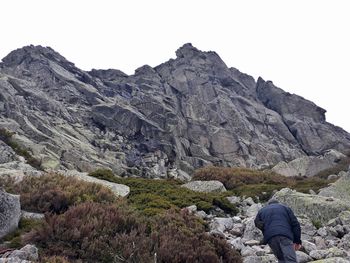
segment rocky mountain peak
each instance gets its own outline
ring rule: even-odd
[[[190,58],[202,52],[193,46],[191,43],[186,43],[176,51],[176,54],[177,58]]]
[[[4,64],[5,67],[20,66],[23,62],[27,63],[31,63],[36,60],[43,60],[41,61],[50,60],[51,60],[59,62],[69,63],[68,62],[65,58],[55,51],[52,48],[48,47],[30,45],[15,50],[11,52],[5,57],[2,60]]]
[[[118,173],[127,173],[131,170],[139,175],[151,177],[166,177],[170,174],[180,175],[185,179],[194,169],[207,165],[265,167],[284,161],[290,161],[301,157],[318,155],[330,149],[346,152],[350,147],[350,135],[341,129],[325,122],[325,110],[297,95],[286,93],[271,82],[259,78],[257,82],[250,76],[234,68],[229,68],[215,52],[202,52],[188,43],[176,50],[177,57],[154,68],[147,65],[138,68],[133,75],[129,76],[118,70],[93,70],[85,73],[49,47],[29,46],[14,51],[4,58],[0,71],[0,103],[0,126],[15,132],[18,142],[36,154],[45,168],[77,169],[81,171],[89,171],[99,167],[109,167]]]
[[[182,64],[184,60],[189,62],[189,64],[197,66],[208,66],[212,68],[213,70],[217,69],[218,70],[222,70],[222,69],[226,70],[228,69],[226,65],[217,53],[213,51],[202,51],[193,46],[191,43],[186,43],[176,51],[177,60],[180,60]]]

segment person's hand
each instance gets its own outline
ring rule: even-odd
[[[294,250],[297,251],[301,249],[301,244],[298,244],[294,243]]]

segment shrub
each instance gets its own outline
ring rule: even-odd
[[[58,215],[47,215],[46,220],[40,229],[36,230],[27,236],[27,241],[36,243],[41,249],[45,256],[50,256],[59,255],[67,258],[70,260],[76,260],[80,259],[84,262],[150,262],[153,257],[152,250],[152,242],[151,237],[146,234],[146,224],[140,221],[138,217],[127,209],[121,202],[119,205],[101,204],[88,202],[69,208],[64,214]]]
[[[135,208],[143,212],[147,215],[153,215],[164,212],[170,208],[183,208],[194,204],[197,205],[198,209],[208,212],[216,206],[221,206],[229,213],[235,215],[237,212],[235,206],[228,204],[223,197],[229,193],[224,194],[222,193],[200,193],[181,187],[181,182],[173,180],[155,180],[139,178],[121,178],[108,176],[102,178],[110,181],[127,185],[130,187],[130,193],[128,196],[128,202]]]
[[[63,214],[57,215],[47,215],[45,223],[39,228],[27,235],[27,241],[36,243],[45,258],[41,261],[56,259],[48,262],[66,262],[70,261],[93,262],[152,262],[169,263],[192,262],[206,262],[210,263],[223,262],[242,262],[239,253],[232,249],[225,241],[207,234],[203,225],[197,217],[189,214],[186,210],[179,212],[172,209],[151,219],[140,216],[128,208],[125,203],[120,201],[114,205],[90,203],[80,204],[71,208]],[[57,254],[61,258],[54,259]]]
[[[202,224],[192,215],[191,215],[185,210],[178,214],[175,210],[171,210],[157,218],[155,229],[158,232],[156,248],[157,254],[157,262],[171,262],[175,263],[186,262],[206,262],[210,263],[223,262],[242,262],[240,254],[230,247],[225,241],[207,234]]]
[[[213,167],[207,167],[196,170],[193,177],[193,180],[216,180],[220,181],[224,184],[227,189],[231,190],[243,185],[260,184],[266,183],[269,184],[284,184],[291,180],[286,177],[275,173],[270,171],[262,171],[245,168],[235,168]]]
[[[217,206],[222,209],[225,213],[233,214],[237,214],[238,212],[238,210],[236,206],[229,202],[227,198],[225,197],[217,197],[213,199],[213,204]]]
[[[217,180],[223,183],[227,189],[231,190],[235,195],[257,197],[262,201],[265,201],[269,199],[275,190],[279,190],[286,187],[295,189],[297,191],[306,193],[311,189],[317,191],[326,186],[331,182],[327,180],[316,176],[308,178],[300,177],[288,177],[277,174],[268,170],[262,171],[245,168],[234,168],[212,167],[205,167],[194,172],[193,180]]]
[[[46,212],[61,213],[67,210],[69,206],[87,201],[92,201],[102,203],[113,203],[116,199],[115,195],[108,189],[100,185],[81,181],[72,177],[68,177],[57,174],[47,174],[39,177],[26,177],[19,183],[15,185],[13,190],[16,194],[20,194],[21,198],[21,205],[24,210],[44,213]]]
[[[98,169],[94,171],[89,173],[88,175],[99,179],[107,180],[110,181],[117,177],[113,174],[112,170],[108,169]]]
[[[322,222],[318,220],[312,220],[312,224],[314,225],[316,229],[320,229],[322,226]]]

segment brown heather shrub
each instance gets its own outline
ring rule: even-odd
[[[146,224],[140,221],[138,217],[127,209],[122,202],[117,205],[100,204],[87,202],[70,208],[64,214],[56,215],[47,215],[46,221],[41,228],[34,231],[27,236],[27,241],[36,243],[46,257],[50,256],[59,255],[67,258],[71,261],[81,260],[83,262],[151,262],[153,257],[151,253],[152,249],[152,242],[150,236],[146,235]]]
[[[26,241],[34,243],[39,247],[44,257],[51,257],[58,255],[65,258],[70,262],[123,262],[148,263],[152,262],[165,263],[180,263],[184,262],[213,263],[219,262],[230,263],[242,263],[240,255],[229,246],[225,241],[207,234],[204,226],[199,219],[184,210],[180,212],[172,210],[151,219],[141,216],[130,210],[122,200],[113,205],[90,203],[84,203],[70,208],[63,215],[46,215],[46,221],[43,225],[26,236]]]
[[[210,167],[206,167],[196,170],[192,179],[193,180],[219,180],[224,184],[227,189],[231,190],[243,185],[258,184],[276,184],[283,185],[294,182],[293,180],[287,177],[278,174],[271,171],[262,171],[246,168],[234,168],[216,167],[212,166]]]
[[[19,183],[14,186],[12,190],[17,194],[20,194],[21,198],[21,205],[24,210],[36,212],[46,212],[61,213],[67,210],[69,206],[87,201],[91,201],[101,203],[113,203],[116,199],[115,195],[108,189],[100,185],[86,182],[70,177],[57,174],[47,174],[39,177],[26,177]]]
[[[157,262],[166,263],[186,263],[199,262],[204,263],[235,262],[239,263],[242,262],[240,254],[229,246],[227,242],[216,237],[211,236],[206,233],[204,227],[195,216],[189,214],[187,210],[182,210],[180,214],[174,210],[169,210],[166,214],[160,215],[157,219],[155,229],[157,232]]]

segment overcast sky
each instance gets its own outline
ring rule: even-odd
[[[2,58],[14,49],[31,44],[49,46],[84,70],[95,68],[117,68],[131,75],[136,68],[146,64],[155,66],[175,57],[176,49],[189,41],[198,48],[205,51],[212,50],[217,52],[229,67],[235,67],[257,79],[260,75],[266,80],[272,80],[274,84],[289,92],[301,95],[327,110],[326,119],[350,132],[349,102],[350,50],[350,1],[346,0],[295,0],[291,1],[271,0],[219,0],[215,1],[201,0],[109,0],[90,1],[86,0],[0,0],[0,22],[1,26],[0,43],[0,57]]]

